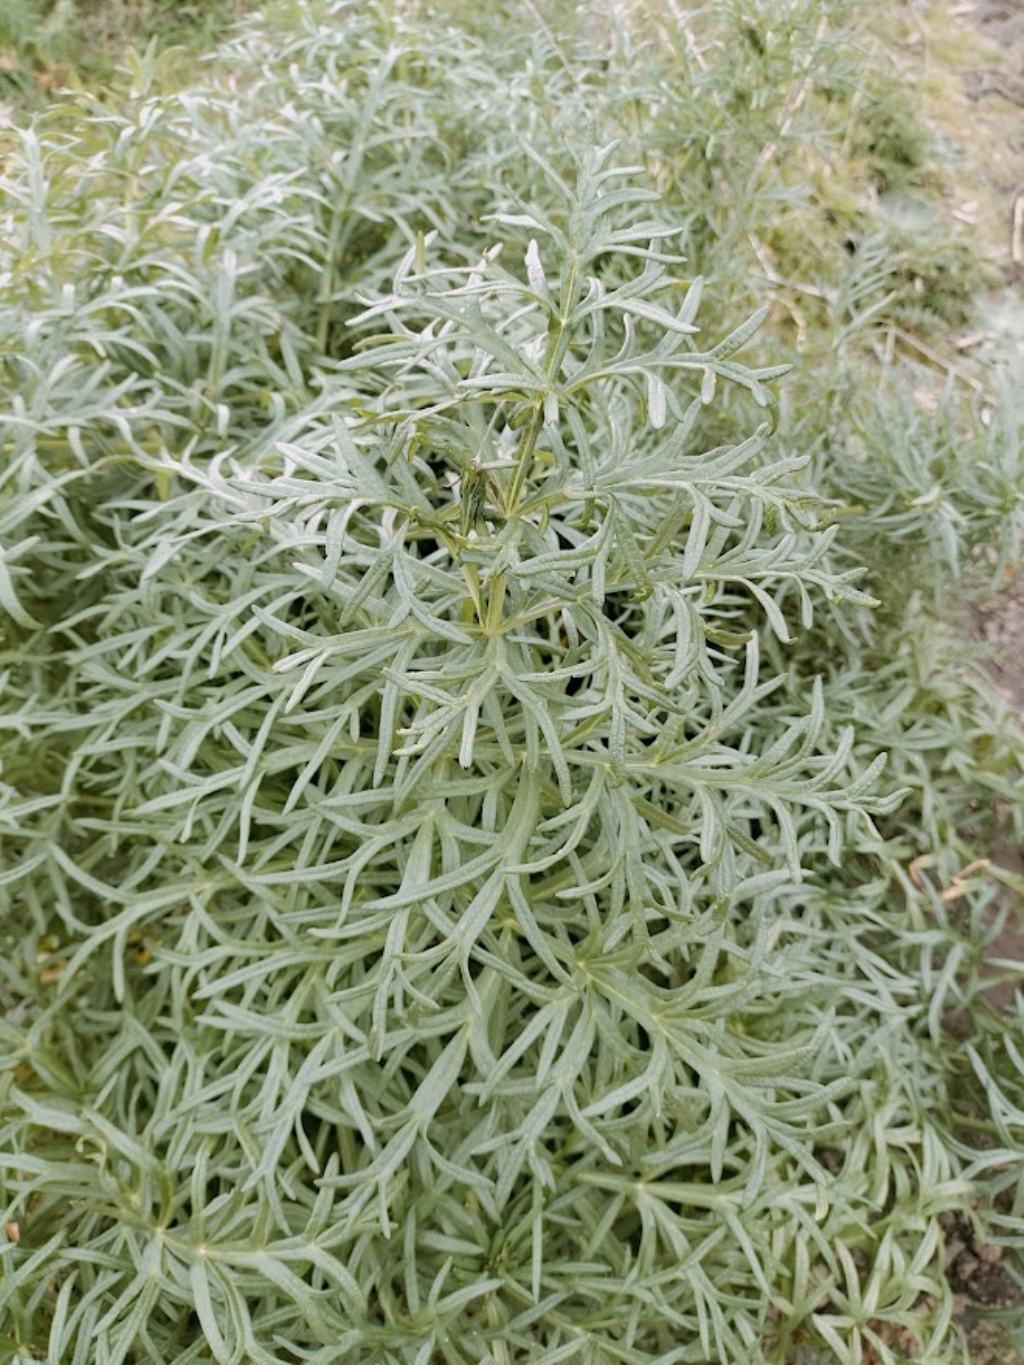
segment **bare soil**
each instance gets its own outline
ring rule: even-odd
[[[1003,1248],[978,1241],[968,1220],[950,1214],[947,1228],[947,1277],[954,1294],[954,1310],[966,1337],[972,1365],[1013,1365],[1020,1358],[1013,1354],[1003,1325],[982,1315],[1015,1308],[1021,1303],[1020,1288],[1006,1266],[1006,1254]]]
[[[984,644],[988,653],[987,668],[1001,693],[1020,719],[1024,722],[1024,582],[1021,582],[992,601],[976,608],[973,618],[973,632],[976,638]]]

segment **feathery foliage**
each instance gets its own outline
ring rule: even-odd
[[[892,296],[874,274],[821,372],[786,380],[788,351],[731,263],[787,197],[785,146],[836,94],[793,96],[820,66],[836,82],[846,5],[800,0],[773,29],[768,6],[711,8],[702,31],[668,4],[656,24],[571,26],[499,8],[471,28],[437,11],[333,3],[251,25],[192,88],[176,94],[151,53],[116,100],[59,103],[22,139],[5,175],[0,368],[9,398],[0,480],[0,902],[4,937],[0,1181],[9,1239],[0,1256],[3,1347],[18,1362],[626,1362],[958,1359],[941,1219],[990,1197],[996,1234],[1019,1244],[1022,1080],[1013,1034],[984,1002],[994,878],[960,873],[1021,775],[1019,740],[939,625],[875,612],[879,538],[918,555],[934,581],[996,532],[1001,573],[1019,558],[1021,478],[1010,427],[979,424],[986,475],[907,409],[901,444],[878,457],[866,405],[834,421],[859,345]],[[973,1010],[979,1029],[964,1057],[947,1056],[942,1023],[949,1009]],[[700,101],[661,69],[687,55],[714,98]],[[977,1152],[954,1119],[968,1102],[996,1134]],[[867,458],[835,468],[841,441],[862,442]],[[801,419],[779,404],[788,384],[808,401]]]

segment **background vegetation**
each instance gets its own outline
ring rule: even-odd
[[[242,15],[256,7],[245,0],[0,0],[0,98],[19,103],[38,103],[58,89],[84,81],[96,86],[114,78],[118,63],[129,46],[156,41],[161,47],[180,46],[193,53],[206,52]]]
[[[5,1358],[23,1361],[887,1361],[1007,1360],[1020,1347],[1024,1066],[1007,928],[1021,886],[1007,853],[1023,836],[1021,730],[979,666],[962,621],[972,603],[1016,584],[1024,525],[1019,375],[997,341],[966,348],[1000,267],[944,209],[959,172],[894,54],[900,21],[849,0],[468,7],[452,3],[270,5],[199,70],[155,44],[110,86],[54,99],[30,128],[24,111],[48,83],[109,70],[115,45],[111,8],[3,9],[14,127],[5,136],[0,371],[8,400],[0,487],[0,908],[3,914],[0,1311]],[[181,8],[134,10],[133,33],[197,37]],[[195,19],[211,35],[230,15],[216,4]]]

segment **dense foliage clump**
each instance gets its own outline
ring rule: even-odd
[[[886,264],[825,272],[817,296],[830,344],[786,379],[793,348],[738,256],[740,223],[763,261],[772,212],[827,216],[801,189],[804,153],[845,121],[846,6],[807,0],[774,24],[771,6],[607,16],[488,12],[474,32],[444,11],[329,3],[261,21],[220,54],[208,80],[178,93],[151,55],[114,99],[59,103],[21,140],[4,180],[0,370],[9,399],[0,486],[0,901],[4,939],[0,1298],[9,1359],[85,1362],[955,1361],[960,1355],[943,1257],[947,1214],[1019,1243],[1024,1073],[1010,1026],[986,1001],[986,944],[999,930],[999,870],[984,860],[1022,772],[1018,736],[938,615],[944,586],[980,560],[1003,578],[1019,560],[1023,491],[1012,394],[993,418],[947,397],[941,422],[866,388],[872,329],[899,300]],[[970,1020],[969,1041],[951,1053],[943,1030],[952,1011]],[[891,594],[893,563],[918,580],[920,597]]]

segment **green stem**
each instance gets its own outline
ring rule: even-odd
[[[545,370],[546,388],[550,388],[564,360],[569,341],[568,327],[578,279],[578,259],[574,251],[568,276],[563,285],[560,302],[561,306],[557,328],[550,338]],[[509,520],[520,510],[519,505],[524,485],[531,466],[537,439],[543,424],[543,396],[536,402],[524,440],[520,450],[506,506],[506,515]]]

